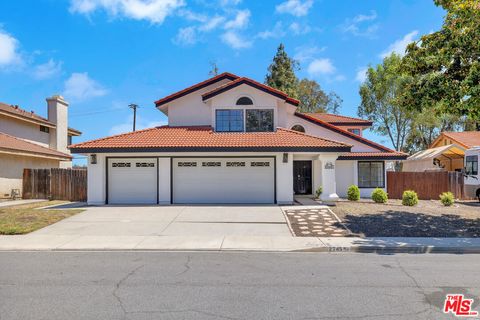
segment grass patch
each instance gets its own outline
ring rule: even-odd
[[[68,203],[64,201],[45,201],[37,203],[15,206],[14,207],[0,208],[0,235],[7,235],[26,234],[52,224],[83,211],[82,209],[66,209],[48,210],[36,209],[38,208],[65,203]]]

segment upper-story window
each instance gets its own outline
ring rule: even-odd
[[[236,105],[253,105],[253,100],[248,97],[244,97],[246,96],[239,98],[236,103]]]
[[[305,128],[303,126],[299,125],[294,125],[291,129],[291,130],[303,133],[305,133]]]
[[[246,109],[246,132],[263,132],[274,131],[274,113],[273,109]]]
[[[360,129],[348,129],[348,131],[355,134],[360,136],[361,134],[361,133]]]
[[[240,132],[244,131],[244,121],[243,110],[239,109],[223,109],[221,110],[216,110],[216,131],[221,132]]]
[[[49,127],[48,127],[41,125],[40,126],[40,131],[42,132],[49,133]]]

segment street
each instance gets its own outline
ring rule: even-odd
[[[248,319],[453,319],[452,315],[444,315],[441,310],[446,293],[463,293],[466,297],[475,299],[473,309],[479,311],[480,293],[480,255],[430,254],[401,254],[389,255],[342,253],[336,254],[303,252],[295,253],[197,252],[148,252],[0,252],[0,319]]]

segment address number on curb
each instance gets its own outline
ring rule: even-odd
[[[351,248],[349,247],[329,247],[329,252],[350,252],[351,250]]]

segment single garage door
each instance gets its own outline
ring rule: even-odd
[[[274,161],[272,158],[178,158],[173,160],[173,203],[275,203]]]
[[[153,204],[157,203],[157,158],[134,158],[130,159],[118,158],[118,159],[108,159],[108,204]]]

